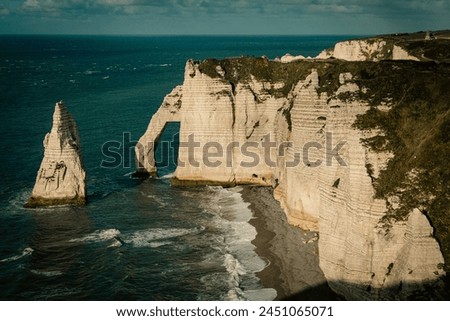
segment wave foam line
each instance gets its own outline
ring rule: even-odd
[[[28,247],[24,249],[20,255],[18,255],[7,258],[0,260],[1,263],[10,262],[15,261],[27,256],[31,255],[34,250],[32,248]]]
[[[105,241],[117,238],[120,234],[120,231],[117,229],[108,229],[104,230],[98,230],[84,237],[73,239],[69,241],[71,242],[92,242]]]

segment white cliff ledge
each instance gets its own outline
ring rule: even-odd
[[[275,187],[274,195],[280,202],[291,224],[319,232],[319,248],[320,266],[333,290],[349,299],[404,299],[430,287],[437,289],[443,287],[444,259],[430,223],[423,211],[413,208],[400,219],[386,222],[386,215],[391,205],[385,199],[377,197],[373,183],[395,155],[391,152],[376,151],[361,142],[378,136],[377,131],[357,129],[354,124],[357,118],[371,110],[382,112],[390,110],[393,99],[374,79],[383,84],[394,85],[384,80],[395,72],[394,82],[408,80],[400,73],[419,75],[425,74],[415,68],[420,65],[398,65],[394,62],[381,66],[374,63],[312,60],[295,61],[288,64],[269,61],[264,58],[241,58],[221,60],[209,60],[202,63],[187,61],[183,86],[177,86],[164,100],[160,108],[153,116],[146,132],[141,138],[136,152],[138,172],[156,174],[153,145],[159,138],[167,122],[180,122],[180,142],[194,141],[197,145],[192,150],[180,148],[175,180],[179,184],[254,184]],[[263,142],[273,143],[277,148],[265,149]],[[205,153],[215,152],[214,158],[205,160]],[[305,146],[309,147],[307,157],[304,158]]]
[[[58,102],[55,106],[55,110],[53,116],[53,125],[51,131],[46,134],[43,144],[44,146],[44,156],[37,174],[36,181],[30,198],[24,207],[33,207],[72,204],[81,205],[86,203],[86,189],[85,180],[86,176],[82,161],[79,135],[75,122],[62,102]]]
[[[349,40],[336,43],[334,47],[322,51],[315,59],[327,59],[331,58],[340,59],[348,61],[365,61],[398,60],[429,61],[449,61],[448,46],[450,42],[450,31],[441,31],[435,33],[431,38],[427,32],[420,32],[412,34],[402,34],[384,35],[371,38]]]

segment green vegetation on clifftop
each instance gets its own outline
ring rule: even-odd
[[[367,78],[359,82],[369,89],[365,98],[372,106],[367,113],[358,116],[354,126],[361,130],[377,130],[379,134],[369,139],[362,140],[364,144],[375,151],[391,151],[394,156],[380,173],[379,177],[373,180],[376,193],[376,197],[386,199],[389,209],[385,218],[387,223],[390,219],[402,220],[416,207],[428,216],[435,230],[435,235],[439,241],[447,266],[445,270],[449,271],[450,253],[450,211],[449,207],[450,193],[450,168],[449,164],[450,148],[450,65],[446,64],[405,62],[399,63],[380,63],[377,69],[366,70]],[[386,110],[376,107],[386,102],[390,108]]]

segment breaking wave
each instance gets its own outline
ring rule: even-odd
[[[32,254],[34,250],[32,248],[28,247],[24,249],[20,255],[16,255],[11,257],[0,260],[1,263],[10,262],[18,260],[24,257],[28,256]]]
[[[125,242],[129,243],[135,247],[158,247],[172,243],[171,239],[191,234],[196,234],[203,230],[199,228],[184,229],[186,228],[179,228],[167,229],[155,228],[153,229],[148,229],[132,233],[130,236],[125,238]]]
[[[160,177],[157,177],[157,179],[169,179],[174,177],[175,173],[176,172],[172,172],[172,173],[167,174]]]
[[[165,207],[169,205],[168,202],[165,201],[162,196],[158,196],[153,194],[150,194],[140,193],[150,199],[154,200],[158,205],[160,207]]]
[[[226,299],[231,300],[241,300],[245,298],[243,290],[240,287],[241,280],[241,276],[246,275],[246,270],[241,264],[238,259],[236,259],[233,255],[229,254],[225,254],[224,265],[226,269],[229,274],[228,284],[230,288],[227,295]]]
[[[112,239],[116,239],[120,234],[120,231],[116,229],[108,229],[104,230],[98,230],[83,237],[70,240],[70,242],[92,242],[107,241]]]
[[[240,193],[242,187],[226,188],[215,186],[208,186],[209,197],[199,202],[206,212],[213,215],[212,223],[217,230],[221,231],[222,237],[216,239],[211,246],[217,255],[221,257],[226,273],[221,276],[222,282],[226,285],[228,289],[223,299],[228,300],[245,300],[266,299],[271,300],[275,298],[277,294],[275,289],[266,289],[258,288],[259,279],[255,274],[264,269],[268,263],[258,256],[255,251],[255,247],[251,242],[256,236],[256,229],[247,222],[254,216],[248,207],[248,203],[244,202]],[[255,288],[249,287],[249,284],[255,285]],[[242,285],[247,283],[247,287]]]
[[[33,274],[40,275],[48,277],[57,276],[63,275],[63,272],[59,271],[52,271],[34,270],[30,270]]]
[[[23,210],[24,209],[23,205],[27,202],[28,199],[31,195],[32,189],[30,188],[24,188],[14,196],[9,199],[9,202],[10,206],[19,210]]]

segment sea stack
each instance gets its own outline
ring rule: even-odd
[[[44,148],[44,156],[37,174],[36,181],[30,198],[24,207],[35,207],[72,204],[77,205],[84,205],[86,202],[86,186],[85,182],[86,176],[82,160],[79,135],[77,127],[74,120],[67,110],[62,101],[55,104],[52,129],[45,137],[43,142]]]

